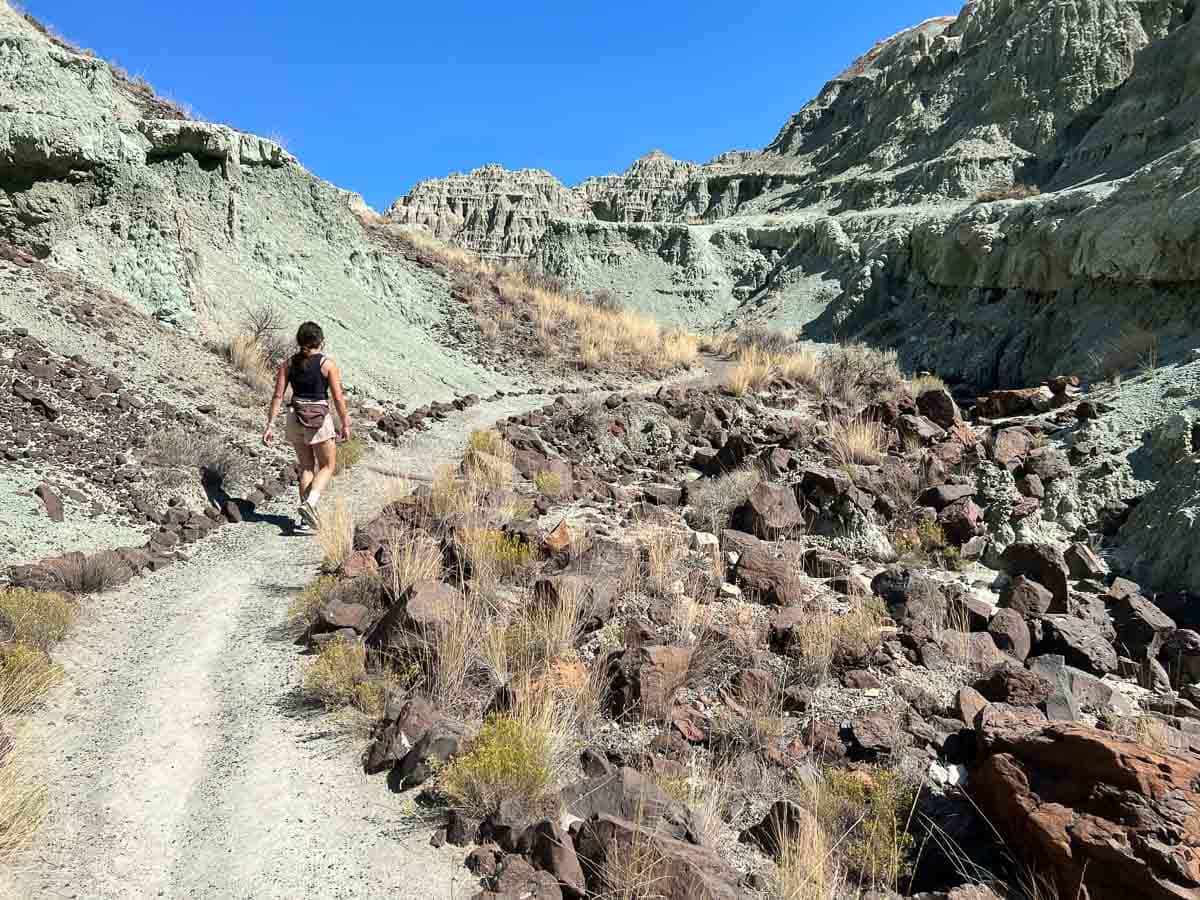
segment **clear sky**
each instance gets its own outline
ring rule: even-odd
[[[570,185],[592,175],[621,171],[637,157],[656,147],[675,157],[702,161],[728,149],[761,148],[822,85],[878,40],[934,15],[957,14],[962,0],[721,0],[680,0],[674,3],[439,0],[415,3],[398,0],[240,0],[224,4],[154,0],[24,0],[23,7],[70,39],[146,78],[159,92],[190,105],[199,117],[282,138],[307,168],[383,209],[418,180],[491,163],[546,168]]]

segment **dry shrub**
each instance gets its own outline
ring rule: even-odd
[[[510,484],[515,474],[513,463],[515,452],[512,446],[495,431],[473,431],[470,437],[467,450],[461,464],[462,475],[470,489],[477,493],[492,490],[497,490]]]
[[[891,542],[901,560],[926,565],[934,565],[952,571],[957,571],[964,567],[959,548],[949,542],[942,528],[935,520],[921,520],[913,524],[898,524],[892,529]]]
[[[194,453],[194,463],[200,470],[201,478],[204,484],[219,488],[236,479],[243,471],[244,461],[239,452],[223,441],[216,439],[208,439],[197,443]]]
[[[73,553],[51,561],[47,567],[52,575],[64,591],[77,596],[103,592],[119,584],[128,570],[126,565],[113,553],[107,551],[94,554]]]
[[[910,853],[915,842],[910,830],[918,793],[914,785],[897,772],[880,768],[852,771],[828,769],[818,783],[813,800],[819,822],[828,834],[837,836],[836,851],[850,881],[865,889],[893,891],[911,870]]]
[[[1027,199],[1041,194],[1040,187],[1023,183],[1016,183],[1011,185],[992,187],[979,192],[976,196],[976,203],[988,203],[1007,200],[1016,200]]]
[[[149,438],[144,459],[149,464],[174,468],[182,468],[195,465],[197,436],[188,434],[180,429],[170,429],[163,431],[155,431]]]
[[[13,639],[46,651],[64,638],[70,629],[77,611],[76,603],[61,593],[36,591],[20,588],[0,589],[0,620]]]
[[[1152,368],[1157,365],[1158,357],[1159,336],[1155,332],[1136,326],[1129,326],[1116,337],[1105,343],[1100,351],[1093,354],[1091,359],[1095,375],[1114,380],[1122,373],[1138,367],[1145,368]]]
[[[386,541],[389,563],[386,572],[390,577],[390,584],[393,598],[401,598],[417,581],[439,581],[442,573],[443,559],[440,545],[427,532],[402,524],[389,530]]]
[[[371,717],[382,715],[386,699],[386,682],[381,678],[370,678],[366,672],[366,649],[362,643],[338,639],[326,644],[315,658],[306,664],[303,673],[303,691],[306,696],[320,703],[329,711],[352,709]]]
[[[315,622],[319,611],[326,603],[331,593],[340,580],[332,575],[320,575],[289,600],[287,615],[287,623],[293,627],[306,628]]]
[[[189,434],[179,429],[173,429],[153,434],[147,445],[144,461],[152,465],[173,468],[199,468],[204,484],[219,487],[238,477],[244,469],[244,460],[238,451],[220,438],[203,438],[196,434]]]
[[[352,435],[350,440],[342,442],[337,445],[337,457],[335,473],[340,474],[354,467],[362,458],[366,451],[366,443],[362,438],[356,435]]]
[[[39,741],[36,745],[24,736],[9,718],[0,715],[0,731],[12,742],[0,758],[0,864],[7,864],[31,846],[47,814],[47,786],[39,762],[46,749]]]
[[[267,350],[262,343],[249,335],[239,334],[232,338],[221,347],[222,355],[239,377],[253,390],[265,392],[271,390],[275,382],[275,374]]]
[[[781,377],[796,382],[815,388],[819,385],[820,357],[814,352],[807,350],[786,353],[776,357],[776,365]]]
[[[819,388],[824,397],[839,401],[850,407],[855,408],[894,396],[904,388],[905,380],[899,368],[896,351],[885,351],[858,344],[834,346],[820,358]]]
[[[534,481],[539,493],[547,497],[553,498],[557,498],[561,496],[563,492],[563,486],[562,479],[557,473],[547,470],[536,473]]]
[[[438,782],[441,789],[455,806],[474,816],[482,818],[495,811],[501,802],[508,799],[519,799],[534,808],[547,802],[553,783],[548,736],[534,724],[514,716],[496,716],[489,719],[460,755],[453,759],[440,774]]]
[[[21,714],[29,711],[37,705],[51,688],[61,680],[62,674],[61,669],[52,663],[48,655],[44,650],[26,643],[16,642],[6,647],[0,654],[0,711],[9,714]]]
[[[704,528],[717,535],[729,525],[733,512],[745,503],[753,491],[763,479],[765,473],[756,465],[748,465],[716,477],[698,480],[688,485],[688,509],[686,514],[689,524],[698,529]]]
[[[645,556],[647,587],[653,593],[662,597],[669,593],[672,585],[677,579],[676,574],[685,550],[683,535],[668,528],[656,527],[648,529],[645,535]]]
[[[881,423],[869,417],[860,416],[847,423],[835,422],[831,423],[831,436],[833,444],[834,457],[843,465],[878,465],[886,454],[888,442],[886,432]]]
[[[325,507],[320,516],[320,525],[315,534],[323,555],[322,568],[328,572],[333,572],[339,569],[344,561],[353,551],[354,521],[348,506],[342,498],[336,498],[330,506]]]

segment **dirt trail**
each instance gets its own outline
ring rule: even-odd
[[[13,884],[0,883],[0,896],[96,898],[437,898],[468,895],[473,884],[456,848],[431,849],[427,832],[407,833],[382,780],[361,775],[356,748],[328,733],[321,717],[298,701],[301,659],[283,622],[288,596],[313,578],[320,556],[312,538],[288,535],[281,524],[291,512],[291,502],[271,507],[259,521],[229,527],[197,546],[191,560],[137,581],[123,591],[97,599],[57,655],[68,674],[64,686],[31,724],[45,743],[53,812],[35,857]],[[491,402],[443,422],[399,450],[380,450],[333,488],[363,516],[370,511],[381,470],[426,475],[461,449],[470,430],[545,402],[542,396]]]

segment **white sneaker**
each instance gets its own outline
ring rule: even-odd
[[[300,505],[299,510],[300,517],[304,524],[315,530],[320,528],[320,519],[317,510],[310,504],[306,501]]]

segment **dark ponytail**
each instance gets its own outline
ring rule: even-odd
[[[293,375],[298,375],[303,369],[307,357],[306,350],[317,350],[323,345],[324,341],[323,331],[317,323],[310,321],[305,321],[299,328],[296,335],[296,342],[299,349],[292,357],[290,367]]]

